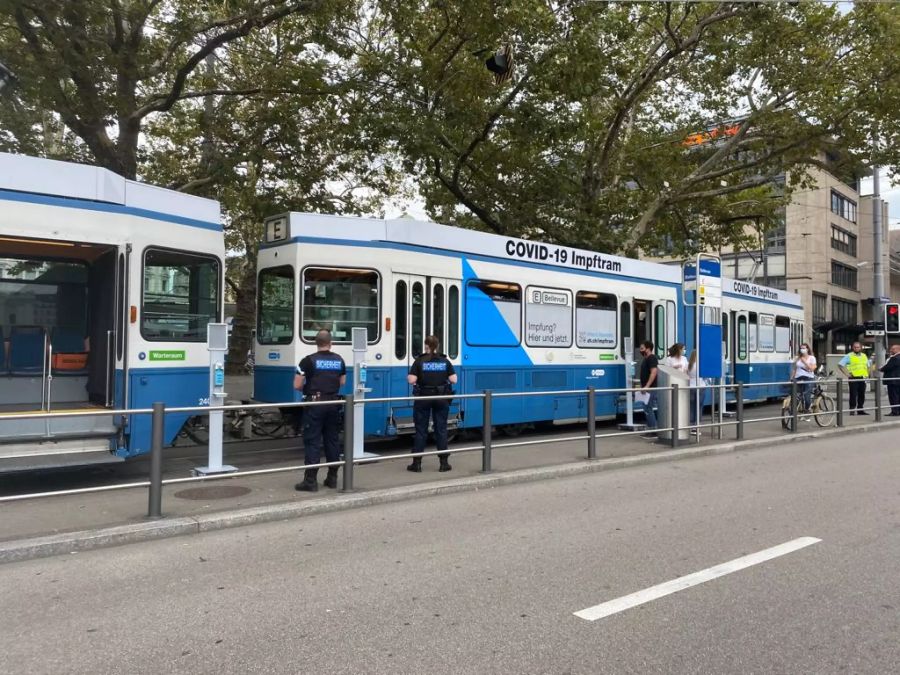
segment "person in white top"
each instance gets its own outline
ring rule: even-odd
[[[664,361],[664,365],[671,367],[688,375],[688,360],[684,357],[685,345],[680,343],[675,343],[668,349],[668,355]]]
[[[688,363],[687,372],[689,376],[689,386],[692,388],[690,394],[691,401],[690,408],[690,423],[691,427],[695,427],[700,422],[705,394],[704,387],[708,384],[704,378],[699,377],[699,367],[696,348],[691,353]],[[696,428],[692,428],[690,434],[700,436],[700,430]]]
[[[805,412],[809,412],[817,362],[808,344],[804,343],[799,346],[799,352],[797,357],[793,363],[791,379],[796,381],[799,386],[803,410]]]

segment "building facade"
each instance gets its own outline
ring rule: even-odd
[[[813,187],[797,189],[785,209],[782,226],[769,231],[758,250],[722,250],[723,274],[763,285],[789,290],[801,296],[806,312],[807,334],[818,357],[848,351],[853,341],[863,338],[865,320],[879,320],[872,302],[874,257],[872,198],[860,196],[857,188],[821,169],[812,169]],[[885,294],[889,297],[900,298],[900,248],[891,256],[887,204],[882,202],[883,244],[882,248]]]

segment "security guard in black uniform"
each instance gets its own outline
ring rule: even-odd
[[[317,352],[307,356],[300,362],[294,380],[294,388],[303,392],[305,401],[326,401],[339,399],[338,391],[346,382],[346,367],[342,358],[331,351],[332,339],[329,330],[320,330],[316,336]],[[324,439],[326,462],[336,462],[339,458],[339,404],[323,406],[311,406],[305,409],[303,417],[303,433],[305,456],[305,464],[316,464],[320,462],[321,451]],[[297,491],[318,491],[317,475],[319,469],[307,469],[304,473],[304,481],[295,485]],[[332,488],[337,488],[338,467],[328,467],[328,473],[323,485]]]
[[[434,396],[452,393],[452,385],[458,381],[452,363],[442,354],[438,353],[439,343],[437,336],[428,336],[425,340],[425,352],[415,360],[408,375],[408,383],[414,386],[413,392],[414,396]],[[414,414],[415,432],[413,453],[420,453],[424,451],[428,433],[429,417],[432,421],[437,450],[446,450],[448,446],[447,423],[450,399],[431,399],[429,400],[416,400],[414,404]],[[452,467],[448,460],[449,454],[439,454],[440,465],[439,472],[450,471]],[[411,472],[421,472],[421,458],[415,458],[407,468]]]

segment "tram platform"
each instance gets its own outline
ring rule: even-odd
[[[846,417],[844,429],[824,429],[805,424],[797,435],[783,431],[778,420],[746,425],[746,441],[735,443],[733,428],[727,428],[722,441],[705,434],[699,441],[685,442],[679,450],[635,436],[598,439],[598,461],[587,462],[585,440],[552,442],[553,435],[522,436],[515,441],[544,440],[544,444],[499,448],[506,438],[495,439],[492,476],[510,476],[509,482],[569,475],[580,472],[671,460],[712,453],[735,452],[738,460],[742,451],[835,434],[854,434],[856,444],[864,431],[900,427],[900,421],[875,423],[873,417]],[[315,494],[298,493],[292,488],[300,478],[301,471],[229,478],[215,481],[164,486],[163,515],[170,519],[200,519],[218,515],[220,522],[255,522],[245,516],[251,509],[262,521],[290,517],[299,502],[317,502],[316,512],[347,507],[340,491],[323,488]],[[32,538],[71,533],[73,538],[91,538],[106,528],[146,524],[148,490],[141,487],[96,493],[48,497],[0,504],[0,563],[4,560],[3,545]],[[376,451],[386,460],[355,468],[355,505],[366,503],[367,494],[373,502],[438,494],[452,485],[454,491],[494,486],[484,482],[479,451],[452,456],[453,472],[438,474],[436,457],[426,457],[421,474],[405,471],[408,459],[389,460],[391,455],[409,452],[405,443]],[[39,474],[23,484],[21,476],[0,478],[0,495],[47,490],[70,489],[106,484],[136,482],[146,479],[148,466],[145,460],[112,467],[95,467],[88,470]],[[295,440],[283,439],[276,448],[244,450],[228,445],[225,460],[243,470],[302,465],[302,453]],[[186,477],[205,457],[177,448],[169,452],[165,464],[165,478]],[[756,406],[747,418],[773,416],[777,406]],[[582,434],[583,427],[560,428],[558,437]],[[598,426],[598,434],[615,432],[612,423]]]

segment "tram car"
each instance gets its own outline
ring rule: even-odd
[[[805,340],[804,312],[799,295],[784,290],[769,288],[746,282],[726,278],[722,280],[723,285],[721,318],[727,383],[741,382],[754,385],[746,388],[744,393],[746,401],[759,401],[786,396],[787,388],[783,383],[790,379],[792,363],[796,359],[799,347]]]
[[[150,415],[113,415],[114,410],[145,408],[160,400],[169,407],[205,404],[208,390],[207,324],[222,319],[224,242],[218,202],[125,179],[105,169],[57,161],[0,153],[0,333],[3,343],[0,395],[0,471],[109,462],[146,453],[150,448]],[[110,410],[108,415],[19,420],[22,413],[73,410]],[[171,444],[188,416],[171,414],[166,416],[165,441]]]
[[[314,336],[322,328],[331,330],[336,351],[351,365],[351,333],[354,326],[367,328],[366,385],[370,398],[406,397],[411,393],[405,377],[413,360],[421,353],[425,336],[435,334],[459,375],[456,392],[529,392],[527,397],[495,397],[493,423],[512,435],[526,425],[538,423],[562,424],[586,420],[586,395],[565,395],[565,391],[597,387],[596,412],[598,419],[615,417],[621,408],[622,396],[601,390],[627,387],[629,365],[639,360],[638,344],[651,340],[661,358],[673,342],[692,343],[693,310],[683,305],[681,270],[677,267],[406,219],[386,220],[290,213],[268,219],[258,259],[258,321],[255,346],[254,399],[274,403],[299,399],[292,387],[294,367],[305,354],[315,350]],[[733,369],[736,378],[784,378],[783,367],[789,360],[781,328],[784,319],[803,321],[798,299],[757,286],[733,286],[726,279],[722,313],[725,339],[738,356]],[[368,438],[413,432],[411,403],[405,401],[365,405],[365,431]],[[482,426],[481,401],[459,398],[451,407],[450,424],[463,428]],[[762,320],[765,338],[750,337],[751,317],[757,331]],[[770,314],[774,333],[768,332]]]
[[[458,393],[529,391],[530,397],[496,397],[492,418],[501,429],[513,434],[527,424],[576,422],[586,419],[586,396],[566,395],[567,390],[597,387],[597,418],[613,418],[621,409],[621,396],[599,390],[626,387],[628,364],[639,362],[638,344],[651,339],[661,359],[674,341],[693,345],[693,308],[682,303],[680,268],[406,219],[387,220],[290,213],[268,219],[259,255],[258,318],[255,350],[254,399],[275,403],[298,399],[292,386],[294,368],[303,355],[314,350],[314,334],[323,327],[332,331],[336,351],[352,364],[351,328],[366,327],[368,337],[366,385],[369,397],[408,397],[407,372],[428,334],[435,334],[459,374]],[[767,384],[746,389],[746,400],[764,400],[784,393],[779,383],[789,378],[791,357],[803,338],[803,310],[797,294],[723,278],[722,319],[726,382]],[[365,435],[375,437],[412,432],[412,414],[409,402],[366,405]],[[460,427],[481,427],[481,401],[464,399],[453,404],[450,423]]]

